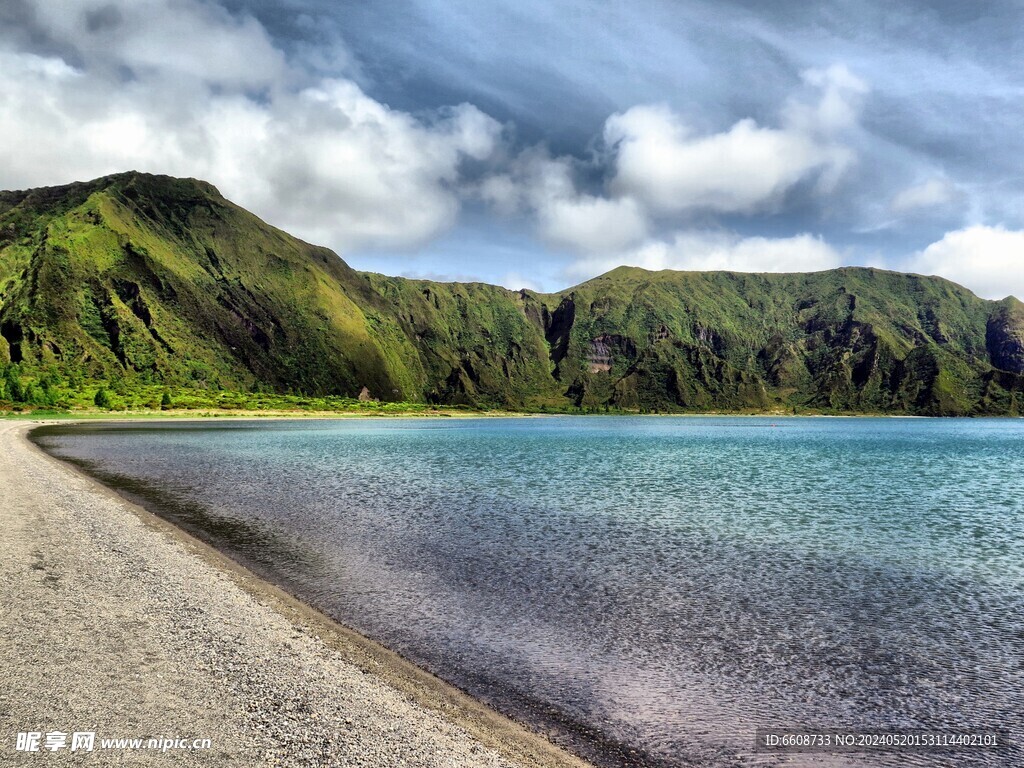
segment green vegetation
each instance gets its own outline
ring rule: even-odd
[[[553,412],[699,412],[898,413],[938,415],[1019,414],[1024,396],[1024,305],[1015,299],[988,302],[941,278],[851,268],[808,274],[650,272],[624,267],[557,294],[511,291],[491,285],[436,283],[355,272],[333,253],[292,238],[234,205],[204,182],[128,173],[63,187],[0,194],[0,408],[11,410],[297,410],[368,413],[426,413],[434,406]]]
[[[112,402],[110,397],[106,390],[102,386],[96,393],[94,397],[94,403],[97,408],[109,410],[112,406]]]
[[[66,381],[47,390],[49,397],[38,396],[45,391],[33,380],[23,388],[31,397],[10,398],[6,389],[0,389],[0,414],[46,416],[64,413],[83,414],[99,412],[114,416],[139,414],[196,415],[299,414],[396,415],[452,415],[484,412],[464,405],[439,407],[426,403],[363,401],[352,397],[299,395],[267,392],[259,393],[184,388],[173,393],[157,385],[108,389],[102,383],[92,382],[79,389],[69,389]]]

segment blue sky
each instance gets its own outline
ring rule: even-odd
[[[786,2],[583,2],[522,0],[518,3],[277,0],[5,0],[0,12],[0,187],[15,188],[63,183],[132,168],[209,179],[226,195],[290,232],[333,248],[357,268],[438,279],[472,279],[547,290],[560,289],[623,263],[653,268],[802,271],[855,263],[944,275],[990,298],[1024,293],[1024,8],[1015,2]]]

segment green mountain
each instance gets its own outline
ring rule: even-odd
[[[670,411],[796,409],[927,414],[1018,414],[1024,399],[1024,306],[1014,298],[989,302],[944,279],[856,268],[806,274],[655,272],[623,267],[557,294],[512,291],[484,284],[437,283],[355,272],[332,252],[295,239],[233,204],[204,182],[128,173],[68,186],[0,193],[0,365],[5,365],[6,399],[30,380],[91,387],[102,381],[171,388],[357,395],[365,388],[372,398],[532,409],[572,407]]]

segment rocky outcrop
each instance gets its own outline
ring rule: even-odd
[[[1024,373],[1024,304],[1011,297],[1000,304],[999,308],[994,311],[988,321],[986,333],[986,343],[991,364],[996,368],[1016,373]]]

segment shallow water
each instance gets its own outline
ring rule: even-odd
[[[612,764],[985,766],[1024,765],[1024,548],[1024,420],[993,420],[560,417],[553,418],[102,424],[45,428],[35,434],[43,447],[121,486],[322,610],[578,750]],[[768,727],[828,729],[1002,729],[1012,744],[1005,749],[784,755],[754,751],[754,729]]]

